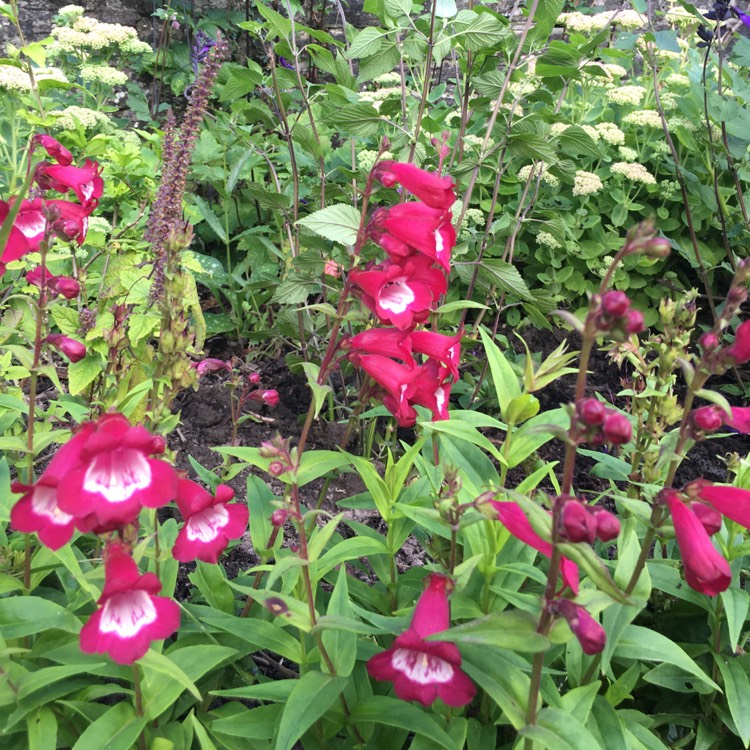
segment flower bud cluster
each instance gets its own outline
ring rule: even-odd
[[[720,429],[725,423],[725,416],[722,408],[714,404],[701,407],[691,411],[688,427],[690,437],[696,440],[702,439],[705,433],[713,433]]]
[[[632,436],[632,426],[627,417],[615,409],[609,408],[603,403],[594,398],[585,398],[578,401],[575,405],[575,411],[571,429],[571,437],[579,443],[587,442],[597,446],[605,442],[615,445],[620,445],[629,442]]]
[[[598,332],[608,334],[614,341],[624,341],[632,334],[638,333],[644,330],[644,318],[641,312],[632,308],[628,297],[623,291],[609,290],[600,298],[592,300],[594,307],[594,324]]]
[[[620,522],[614,514],[605,509],[596,507],[592,508],[575,498],[562,496],[557,500],[564,503],[560,517],[561,533],[565,538],[573,542],[586,542],[592,545],[597,538],[604,542],[608,542],[616,539],[620,531]]]

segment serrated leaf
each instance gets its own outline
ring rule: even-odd
[[[229,71],[229,76],[227,81],[221,88],[220,101],[224,102],[231,101],[244,97],[260,85],[263,80],[263,75],[259,66],[253,60],[247,60],[247,67],[234,63],[224,63],[223,69]]]
[[[102,373],[103,365],[101,356],[95,352],[90,352],[82,359],[77,362],[68,364],[68,387],[71,395],[80,395]]]
[[[348,245],[353,245],[356,241],[358,235],[361,219],[361,215],[358,209],[346,204],[334,204],[301,219],[297,223],[312,231],[326,239]]]
[[[467,51],[476,51],[494,46],[504,39],[508,33],[507,27],[491,13],[478,13],[473,10],[462,10],[457,15],[454,22],[458,41]]]
[[[201,215],[221,241],[226,244],[229,240],[225,229],[219,218],[211,207],[201,196],[193,194],[193,199]]]
[[[368,27],[361,30],[353,40],[347,53],[347,57],[351,59],[371,57],[379,52],[383,43],[383,38],[387,32],[376,27]]]

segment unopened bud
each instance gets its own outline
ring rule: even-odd
[[[166,441],[164,437],[160,435],[156,435],[151,438],[150,453],[153,454],[163,454],[165,450],[166,446]]]
[[[286,471],[284,465],[281,461],[272,461],[268,467],[268,473],[275,477],[279,476]]]
[[[274,527],[278,528],[284,526],[288,519],[289,513],[286,509],[278,508],[273,511],[271,515],[271,522]]]
[[[248,382],[254,385],[257,385],[260,381],[260,374],[256,372],[253,372],[248,375]]]
[[[642,252],[649,257],[664,258],[670,254],[671,250],[671,243],[666,238],[660,237],[654,237],[643,246]]]
[[[616,445],[624,444],[630,441],[632,434],[632,427],[630,421],[623,415],[614,411],[608,411],[603,422],[603,429],[604,437],[606,441]]]
[[[619,519],[612,513],[603,509],[598,509],[593,512],[593,516],[596,524],[596,536],[603,542],[607,542],[617,538],[620,532],[621,526]]]
[[[84,344],[61,334],[50,334],[46,337],[45,341],[57,349],[61,353],[65,355],[72,363],[78,362],[86,356],[86,348]]]
[[[51,285],[66,299],[72,299],[78,296],[80,289],[80,285],[75,279],[64,276],[60,276],[51,280]]]
[[[582,422],[589,426],[596,426],[601,424],[604,420],[607,410],[603,403],[594,398],[585,398],[580,401],[577,406],[577,411]]]
[[[601,305],[604,313],[612,317],[622,317],[628,310],[630,306],[630,301],[627,295],[621,291],[612,290],[607,292],[603,295]]]
[[[596,536],[596,523],[589,511],[580,501],[574,499],[566,502],[563,507],[561,516],[562,530],[565,536],[572,542],[584,542],[593,543]]]
[[[702,432],[712,433],[721,428],[724,423],[723,412],[720,408],[714,405],[708,405],[694,410],[690,417],[692,425]]]
[[[712,331],[708,331],[701,336],[699,340],[699,344],[704,353],[710,353],[716,350],[719,345],[719,339]]]
[[[627,322],[626,329],[629,334],[633,334],[641,332],[645,329],[644,322],[644,316],[639,310],[632,309],[627,312]]]
[[[278,391],[272,389],[262,391],[262,399],[265,404],[269,406],[274,407],[279,403],[280,397]]]
[[[565,618],[571,630],[578,640],[584,653],[590,655],[600,653],[606,645],[606,632],[600,623],[592,617],[585,608],[569,600],[563,600],[553,604],[552,609]]]
[[[722,521],[722,517],[720,512],[714,508],[707,505],[701,502],[692,502],[688,505],[700,522],[709,536],[716,534],[721,529]]]

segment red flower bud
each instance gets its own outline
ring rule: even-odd
[[[587,507],[583,505],[580,501],[574,499],[566,502],[563,507],[561,518],[563,534],[572,542],[584,542],[593,543],[596,537],[597,526],[595,521]]]
[[[583,652],[588,655],[600,653],[606,644],[606,632],[600,623],[592,617],[584,607],[575,604],[569,600],[563,600],[557,603],[556,609],[567,621],[569,626],[581,645]]]
[[[279,403],[280,397],[278,392],[273,389],[269,389],[261,392],[263,402],[268,406],[275,407]]]
[[[699,339],[699,343],[704,353],[709,353],[715,351],[719,344],[718,337],[712,332],[710,331],[703,334]]]
[[[272,461],[269,465],[268,469],[268,473],[275,477],[277,477],[284,473],[285,469],[284,465],[279,461]]]
[[[163,454],[165,450],[166,446],[166,441],[164,437],[160,435],[156,435],[152,437],[150,451],[151,454]]]
[[[701,502],[696,501],[688,503],[688,505],[703,526],[710,537],[721,529],[722,521],[722,517],[720,512],[714,508]]]
[[[271,515],[271,522],[273,526],[278,528],[284,526],[288,519],[289,515],[288,511],[286,509],[280,508],[273,511]]]
[[[628,419],[623,415],[615,411],[609,410],[606,415],[603,422],[603,432],[606,441],[616,445],[628,443],[632,436],[632,426]]]
[[[57,290],[65,299],[72,299],[77,297],[80,291],[80,285],[75,279],[64,276],[58,276],[51,280],[50,286]]]
[[[51,334],[46,337],[45,341],[54,347],[68,358],[71,363],[78,362],[86,356],[86,349],[85,345],[75,340],[60,334]]]
[[[593,512],[594,519],[596,524],[596,536],[603,542],[607,542],[617,538],[620,532],[621,526],[619,519],[612,513],[603,509],[598,509]]]
[[[630,307],[630,301],[628,297],[624,292],[612,290],[607,292],[603,295],[601,305],[603,312],[609,316],[616,317],[621,317],[626,314]]]
[[[626,329],[629,334],[639,333],[645,330],[644,317],[640,311],[632,309],[627,312],[627,322]]]
[[[596,426],[601,424],[604,420],[607,410],[603,403],[594,398],[585,398],[580,401],[577,406],[578,415],[582,422],[590,426]]]
[[[34,142],[40,144],[57,163],[63,166],[68,166],[72,164],[73,158],[72,154],[55,139],[48,135],[38,134],[33,137]]]
[[[700,431],[711,433],[719,429],[724,423],[723,411],[718,407],[714,405],[708,405],[694,410],[690,417],[692,425]]]
[[[260,381],[260,374],[256,372],[253,372],[248,375],[248,382],[254,385],[257,385]]]

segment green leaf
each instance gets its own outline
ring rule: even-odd
[[[377,27],[366,27],[359,32],[352,42],[346,56],[351,59],[371,57],[379,52],[383,43],[383,38],[387,32]]]
[[[88,726],[75,743],[72,750],[131,750],[136,746],[138,738],[145,726],[147,719],[136,715],[134,708],[129,702],[122,701],[109,708],[101,717]]]
[[[230,614],[234,614],[235,602],[234,594],[229,587],[219,565],[198,561],[196,570],[188,576],[190,581],[195,585],[212,608]]]
[[[565,543],[559,545],[561,553],[581,567],[588,575],[600,590],[612,597],[615,601],[625,604],[631,604],[630,600],[614,581],[602,561],[588,544],[581,544]]]
[[[412,7],[412,3],[411,0],[383,0],[385,10],[391,18],[396,19],[410,15]]]
[[[507,37],[510,33],[506,26],[491,13],[479,13],[473,10],[463,10],[458,13],[454,21],[458,42],[468,51],[477,51],[494,46]]]
[[[347,678],[330,676],[317,671],[310,671],[301,677],[292,690],[284,707],[276,739],[275,750],[290,750],[304,734],[331,706],[341,693],[347,682]]]
[[[16,596],[0,600],[0,636],[6,639],[19,638],[53,629],[59,629],[67,632],[78,633],[81,627],[80,621],[71,613],[52,601],[33,596],[20,597]]]
[[[203,644],[173,649],[164,657],[173,667],[175,673],[184,675],[184,679],[175,679],[168,671],[145,670],[146,677],[143,681],[143,701],[147,719],[155,719],[175,704],[177,700],[187,687],[187,682],[193,683],[215,668],[222,662],[238,654],[236,649],[214,644]]]
[[[102,357],[96,352],[89,352],[85,357],[77,362],[68,364],[68,388],[71,395],[79,395],[83,393],[103,371],[103,366]]]
[[[727,703],[735,726],[745,748],[750,745],[750,683],[747,672],[739,660],[734,657],[726,657],[720,654],[713,654],[722,675]]]
[[[498,287],[502,291],[526,301],[534,301],[534,298],[516,267],[500,259],[484,258],[480,267],[480,274],[490,285]]]
[[[300,663],[303,658],[299,641],[281,627],[265,620],[223,616],[202,616],[200,620],[207,625],[229,633],[249,643],[257,650],[267,649],[295,663]]]
[[[27,716],[27,726],[28,750],[55,750],[57,746],[57,732],[58,726],[54,713],[51,708],[44,706],[33,713]]]
[[[33,693],[50,685],[80,673],[91,671],[101,666],[107,665],[105,660],[98,664],[81,664],[45,667],[31,672],[24,673],[17,681],[17,700],[22,701],[27,700]]]
[[[352,246],[356,242],[360,226],[361,216],[359,210],[350,205],[344,204],[334,204],[301,219],[297,223],[308,229],[329,240]]]
[[[519,732],[520,736],[534,741],[534,748],[547,748],[547,750],[579,750],[584,747],[588,750],[607,750],[602,748],[590,731],[581,723],[575,715],[561,709],[552,707],[546,707],[538,714],[536,724],[527,726]]]
[[[347,677],[351,674],[356,662],[357,650],[357,634],[341,629],[324,629],[321,635],[323,643],[333,662],[337,675]],[[346,567],[342,565],[339,570],[339,575],[328,605],[327,614],[333,617],[351,618],[352,612],[349,596]]]
[[[319,365],[311,362],[303,362],[301,365],[307,378],[307,384],[312,393],[314,405],[314,418],[317,419],[328,395],[333,392],[331,386],[327,384],[321,384],[317,382],[320,369]]]
[[[514,371],[487,330],[482,325],[480,333],[491,372],[497,398],[502,414],[506,412],[511,400],[522,394],[518,376]]]
[[[201,215],[222,243],[227,244],[229,240],[224,226],[221,221],[212,208],[203,198],[195,193],[192,197]]]
[[[565,427],[569,425],[570,419],[565,409],[559,408],[539,414],[526,422],[513,433],[510,450],[507,457],[507,462],[510,468],[514,468],[524,461],[535,451],[550,440],[557,434],[554,428],[559,427]]]
[[[431,739],[440,746],[450,750],[455,750],[455,745],[449,735],[442,729],[433,716],[414,705],[389,696],[373,696],[360,702],[354,706],[351,713],[350,720],[353,724],[370,723],[394,727],[419,734]]]
[[[286,702],[293,689],[298,683],[298,679],[284,679],[265,683],[222,690],[211,691],[211,695],[243,699],[256,700],[279,702]]]
[[[227,82],[221,88],[220,101],[225,102],[243,98],[263,82],[263,75],[260,67],[253,60],[247,60],[247,67],[234,63],[224,63],[222,72],[228,71],[229,75]]]
[[[536,624],[530,616],[519,610],[493,613],[473,621],[462,624],[427,638],[427,640],[434,640],[473,644],[525,653],[531,653],[545,650],[549,645],[548,638],[536,632]]]
[[[457,441],[466,441],[483,449],[492,455],[500,464],[505,465],[506,461],[502,454],[495,445],[476,428],[470,425],[460,421],[451,419],[434,422],[425,422],[419,424],[425,429],[431,432],[435,432],[446,435]]]
[[[688,655],[684,650],[670,639],[662,634],[648,628],[631,624],[625,630],[614,651],[614,656],[618,658],[670,663],[693,675],[707,685],[720,692],[720,688]]]
[[[143,668],[147,681],[150,677],[149,672],[167,675],[184,689],[188,691],[199,701],[202,697],[200,691],[194,683],[174,661],[165,655],[158,652],[152,648],[148,650],[144,656],[139,660],[139,664]]]
[[[732,652],[736,652],[740,637],[748,614],[748,610],[750,606],[750,598],[746,590],[738,588],[731,587],[721,593],[722,602],[725,610],[728,630],[729,634],[730,648]]]

